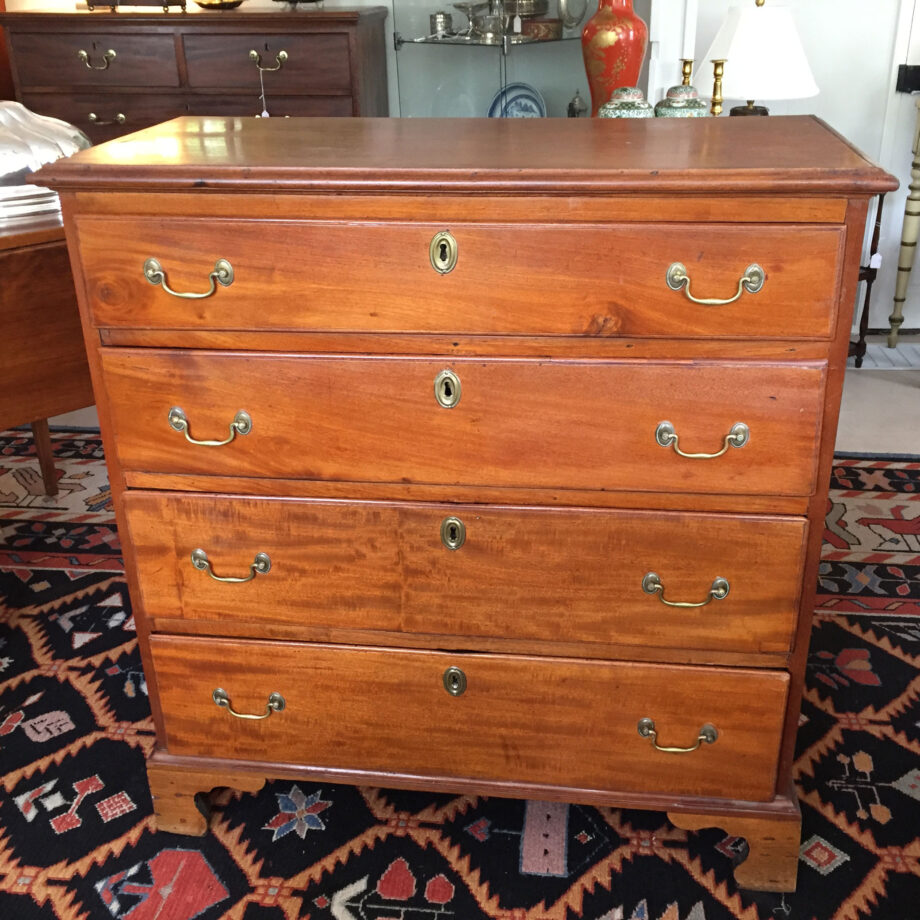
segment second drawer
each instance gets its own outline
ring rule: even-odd
[[[756,495],[810,496],[815,486],[815,452],[823,418],[824,363],[659,362],[335,357],[115,349],[104,350],[103,365],[119,459],[124,470],[361,482]],[[189,443],[186,436],[202,441],[226,441],[221,447]]]
[[[807,522],[800,518],[384,502],[347,502],[128,491],[124,500],[146,614],[153,620],[177,618],[207,624],[219,621],[223,631],[245,636],[247,626],[271,624],[279,633],[296,637],[306,628],[414,633],[475,645],[476,637],[755,653],[786,651],[790,647],[799,597]]]

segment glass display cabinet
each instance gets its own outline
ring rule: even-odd
[[[587,103],[590,99],[581,50],[581,34],[584,24],[597,9],[597,0],[491,0],[452,3],[447,0],[395,0],[393,7],[393,27],[401,114],[405,117],[565,117],[576,93]]]

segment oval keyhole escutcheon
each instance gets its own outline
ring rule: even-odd
[[[444,369],[435,377],[434,389],[437,402],[444,408],[450,409],[457,405],[461,396],[461,384],[458,376],[452,370]]]
[[[450,666],[445,671],[443,675],[443,684],[447,692],[454,697],[458,697],[464,693],[467,688],[467,679],[465,673],[459,668],[455,666]]]
[[[444,546],[450,550],[457,550],[464,544],[466,537],[466,531],[464,523],[458,518],[454,516],[450,516],[445,518],[442,522],[440,530],[441,540]]]
[[[458,245],[456,240],[449,231],[445,230],[437,233],[432,239],[429,250],[429,254],[432,267],[440,274],[446,274],[453,270],[457,263],[458,257]]]

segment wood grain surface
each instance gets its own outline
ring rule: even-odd
[[[294,638],[303,625],[345,629],[437,634],[474,647],[479,637],[708,649],[751,652],[788,651],[795,621],[803,561],[805,522],[800,518],[652,513],[411,503],[294,501],[177,493],[128,492],[124,503],[140,575],[143,607],[148,618],[179,617],[197,622],[204,633],[213,621],[240,623],[237,634],[243,636],[259,622],[285,627]],[[728,596],[698,609],[671,608],[642,590],[642,579],[650,570],[659,574],[669,601],[705,601],[716,577],[726,578],[731,586]],[[257,552],[269,554],[272,570],[245,584],[219,583],[191,565],[191,551],[204,547],[217,575],[246,576]],[[450,516],[462,521],[466,541],[454,551],[441,540],[441,523]]]
[[[781,671],[702,668],[498,655],[472,655],[373,648],[154,636],[150,639],[165,715],[167,751],[230,759],[298,761],[311,764],[436,775],[557,783],[612,790],[667,788],[674,793],[766,801],[774,796],[775,764],[789,675]],[[718,741],[687,754],[660,753],[636,730],[640,718],[653,718],[663,746],[692,746],[703,724],[710,723],[719,731]],[[224,688],[237,712],[264,713],[270,692],[281,692],[287,706],[263,721],[240,721],[211,700],[213,689]],[[467,690],[459,697],[449,695],[442,684],[445,669],[460,666],[467,678]]]
[[[435,400],[434,380],[446,365],[437,359],[388,357],[358,358],[113,349],[102,354],[120,463],[128,470],[385,482],[500,485],[515,487],[805,495],[814,489],[814,456],[823,397],[824,369],[821,364],[560,361],[455,359],[448,364],[462,382],[458,406],[445,410]],[[655,430],[662,420],[673,422],[684,451],[716,453],[735,422],[744,422],[751,430],[749,443],[712,460],[687,459],[656,443]],[[251,413],[252,432],[219,449],[192,445],[166,421],[172,406],[185,410],[193,438],[224,439],[238,409]]]
[[[834,324],[836,290],[844,233],[838,228],[707,225],[518,225],[451,223],[448,228],[458,243],[457,267],[444,276],[433,270],[428,246],[444,223],[275,222],[269,243],[260,220],[159,220],[154,224],[114,219],[79,219],[80,243],[95,323],[103,327],[283,330],[416,333],[682,337],[827,338]],[[698,298],[728,299],[736,295],[747,266],[758,263],[767,275],[762,289],[722,306],[700,306],[666,284],[667,268],[677,261],[687,266],[691,293]],[[194,303],[174,297],[145,278],[142,265],[152,256],[161,263],[171,289],[199,293],[209,290],[208,276],[219,258],[233,265],[233,283]],[[270,302],[270,309],[252,310],[255,302]]]

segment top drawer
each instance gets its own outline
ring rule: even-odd
[[[92,32],[39,34],[13,32],[9,37],[22,90],[38,86],[151,87],[155,86],[178,87],[179,81],[173,36],[169,34],[134,34],[121,32],[105,33]]]
[[[192,88],[259,87],[259,69],[261,65],[266,91],[308,93],[324,92],[349,94],[351,87],[348,35],[344,33],[280,35],[186,35],[184,44],[189,84]],[[259,56],[254,59],[252,52]]]
[[[80,217],[76,220],[89,304],[97,326],[213,330],[297,330],[337,332],[769,338],[827,338],[833,329],[844,232],[840,227],[806,227],[651,224],[467,224],[446,226],[428,223],[384,222],[357,224],[328,221],[182,220],[139,220]],[[432,267],[443,251],[433,239],[447,228],[456,243],[456,267],[444,274]],[[669,267],[682,262],[689,277],[689,294],[698,299],[731,301],[720,305],[690,301],[686,284],[675,290],[667,282]],[[756,262],[765,272],[761,289],[752,294],[739,283],[747,268]],[[232,265],[233,281],[225,287],[208,278],[221,258]],[[143,273],[146,260],[158,261],[166,283],[151,283]],[[214,293],[194,301],[169,294],[165,287],[180,293]]]

